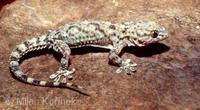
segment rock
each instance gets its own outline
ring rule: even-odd
[[[59,0],[55,1],[49,0],[17,0],[4,6],[0,12],[0,76],[0,103],[0,109],[14,109],[18,105],[22,105],[27,106],[26,109],[80,109],[97,109],[101,110],[108,109],[163,109],[170,110],[179,109],[181,110],[186,109],[191,110],[200,109],[200,82],[199,67],[200,51],[199,47],[200,41],[200,32],[198,27],[200,23],[200,1],[196,0],[147,0],[109,0]],[[45,34],[49,31],[64,25],[66,23],[74,22],[87,19],[98,20],[107,20],[119,22],[133,20],[146,20],[158,22],[167,28],[170,34],[169,38],[162,42],[142,48],[131,47],[124,50],[123,58],[129,58],[138,63],[138,71],[132,76],[124,74],[115,74],[116,67],[109,64],[107,58],[108,52],[103,50],[91,48],[73,49],[71,58],[71,63],[70,68],[76,68],[76,72],[72,81],[71,81],[84,87],[91,96],[85,96],[69,89],[59,88],[37,87],[23,83],[13,78],[9,70],[8,58],[10,53],[15,46],[21,42],[34,36]],[[35,78],[42,79],[47,79],[50,74],[57,70],[59,57],[55,52],[49,51],[43,51],[42,54],[37,54],[32,55],[23,61],[21,65],[22,69],[29,75]],[[4,98],[11,96],[10,98]]]

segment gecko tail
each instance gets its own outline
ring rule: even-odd
[[[82,87],[71,83],[69,83],[55,82],[49,81],[39,80],[29,77],[25,74],[23,73],[19,66],[19,63],[16,61],[11,61],[10,64],[10,69],[12,73],[13,73],[15,77],[23,82],[33,85],[37,86],[52,87],[67,87],[71,88],[71,87],[75,88],[82,89]]]
[[[65,83],[59,82],[47,81],[39,80],[29,77],[25,74],[24,73],[19,66],[20,65],[19,62],[22,57],[27,53],[32,51],[46,49],[44,48],[49,48],[50,46],[46,40],[46,36],[42,36],[40,37],[35,37],[20,44],[16,46],[16,47],[12,52],[10,55],[10,60],[9,58],[10,64],[10,69],[13,74],[15,77],[23,82],[33,85],[39,86],[50,87],[63,87],[75,89],[82,89],[82,87],[71,83]]]

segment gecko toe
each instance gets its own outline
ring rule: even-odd
[[[121,73],[123,71],[129,75],[134,74],[135,71],[136,73],[137,68],[137,64],[136,63],[132,63],[130,59],[126,59],[128,60],[123,61],[121,66],[116,70],[116,73]]]
[[[55,73],[49,76],[49,79],[54,81],[55,82],[61,82],[66,83],[68,78],[68,80],[71,80],[73,78],[72,73],[73,75],[75,71],[74,67],[71,71],[68,70],[64,70],[60,69]]]

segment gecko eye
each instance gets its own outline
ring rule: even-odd
[[[154,39],[155,38],[158,36],[158,31],[157,30],[153,30],[152,32],[151,30],[151,35]]]

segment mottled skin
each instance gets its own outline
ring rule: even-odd
[[[99,47],[101,48],[110,49],[109,56],[109,60],[120,67],[117,69],[116,73],[120,73],[122,70],[126,73],[131,74],[135,72],[137,64],[131,62],[130,59],[124,60],[118,56],[123,48],[127,46],[145,46],[149,44],[157,42],[166,38],[168,35],[165,29],[161,26],[154,22],[142,22],[144,21],[136,22],[131,22],[113,23],[106,21],[81,21],[83,22],[78,22],[71,24],[67,24],[63,27],[56,30],[50,32],[46,35],[35,37],[20,44],[14,49],[10,56],[10,68],[13,74],[19,79],[24,82],[35,85],[42,86],[59,86],[81,88],[80,86],[70,83],[66,82],[68,78],[72,78],[72,75],[75,71],[75,69],[69,70],[68,65],[69,57],[71,52],[70,48],[75,48],[87,46]],[[63,56],[61,59],[60,66],[59,70],[50,76],[50,81],[43,81],[31,78],[22,72],[19,66],[19,61],[22,56],[31,51],[40,50],[45,48],[53,48],[57,52],[61,53]]]

